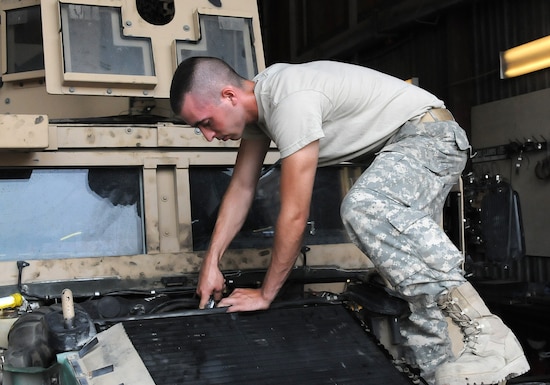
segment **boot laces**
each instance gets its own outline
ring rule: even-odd
[[[470,352],[475,354],[478,343],[478,338],[481,331],[481,327],[479,323],[468,316],[458,305],[458,300],[449,296],[446,301],[440,304],[441,309],[447,312],[450,318],[458,324],[463,334],[463,341],[464,345],[463,352]]]

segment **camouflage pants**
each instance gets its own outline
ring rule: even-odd
[[[341,207],[341,215],[349,235],[358,247],[373,261],[379,272],[410,305],[411,316],[403,323],[401,333],[404,338],[408,361],[420,368],[425,379],[430,382],[437,365],[453,358],[446,320],[436,304],[437,297],[448,288],[459,285],[465,281],[461,269],[462,255],[450,240],[439,225],[444,202],[451,188],[458,180],[467,160],[467,153],[470,148],[465,132],[453,120],[429,123],[405,123],[391,141],[380,152],[371,165],[360,177],[346,196]]]

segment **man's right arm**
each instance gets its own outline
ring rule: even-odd
[[[203,308],[212,294],[216,300],[221,299],[224,282],[219,267],[219,262],[225,251],[244,223],[253,200],[257,184],[266,154],[271,140],[267,139],[242,139],[238,153],[236,163],[230,183],[224,195],[209,246],[202,263],[197,290],[197,294],[201,297],[199,307]]]

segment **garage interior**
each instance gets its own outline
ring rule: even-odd
[[[511,77],[500,63],[505,51],[550,35],[550,2],[542,0],[257,0],[258,15],[236,0],[101,0],[96,4],[89,0],[1,0],[0,5],[13,15],[12,34],[1,40],[45,55],[39,63],[23,55],[32,68],[4,72],[0,86],[0,134],[0,152],[0,213],[16,213],[0,218],[0,298],[26,298],[27,304],[0,308],[0,384],[158,384],[278,384],[282,382],[301,384],[423,384],[418,371],[399,359],[399,321],[408,315],[408,305],[394,296],[373,272],[367,258],[349,243],[339,219],[338,201],[360,173],[360,166],[346,165],[318,169],[316,190],[301,255],[277,301],[264,313],[232,315],[219,308],[198,309],[197,272],[212,232],[219,202],[227,186],[238,143],[206,143],[200,132],[173,117],[165,96],[179,43],[182,51],[195,49],[193,22],[200,22],[196,5],[208,10],[199,16],[220,29],[217,17],[247,19],[238,35],[247,48],[249,71],[278,62],[300,63],[315,60],[334,60],[358,64],[407,80],[441,98],[468,135],[475,153],[465,169],[461,184],[450,193],[442,226],[465,255],[464,272],[491,308],[518,335],[532,369],[507,384],[550,385],[550,239],[548,232],[550,205],[550,126],[550,68],[543,68]],[[60,9],[99,9],[107,3],[114,33],[91,29],[79,20],[96,12],[81,13],[70,26],[82,34],[69,34],[76,50],[87,46],[76,39],[98,34],[115,41],[121,31],[141,28],[143,35],[162,48],[154,61],[156,74],[113,81],[111,69],[133,61],[114,54],[114,66],[103,65],[102,72],[65,73],[59,21]],[[274,147],[269,153],[249,219],[222,262],[227,292],[239,287],[259,287],[269,261],[278,192],[278,151]],[[62,307],[65,289],[73,290],[77,327],[69,334]],[[33,178],[43,181],[21,205],[17,188]],[[97,57],[91,50],[79,64],[86,66]],[[12,138],[16,123],[28,128]],[[19,7],[37,10],[20,18]],[[30,146],[27,133],[42,135]],[[122,239],[128,240],[128,248],[113,249]],[[121,231],[112,236],[111,223],[120,224]],[[59,244],[70,244],[71,249],[56,250]],[[89,210],[79,216],[83,200]],[[81,234],[93,234],[79,244]],[[148,47],[143,41],[132,49]],[[83,216],[87,221],[72,228]]]

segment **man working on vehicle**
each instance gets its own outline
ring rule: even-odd
[[[233,176],[223,199],[210,244],[202,264],[197,291],[202,308],[212,294],[229,311],[248,311],[268,308],[285,281],[297,258],[308,217],[316,167],[348,161],[373,152],[379,152],[371,166],[365,171],[346,196],[341,207],[342,218],[351,238],[373,262],[382,276],[409,302],[412,314],[403,327],[402,333],[425,379],[436,384],[494,383],[525,372],[530,368],[514,335],[499,318],[491,314],[476,291],[464,278],[461,269],[462,255],[437,224],[444,201],[452,185],[456,183],[465,165],[470,147],[466,136],[439,99],[424,90],[392,77],[360,66],[326,61],[295,65],[275,63],[252,80],[243,79],[221,60],[210,58],[190,58],[181,63],[173,77],[170,97],[172,109],[188,123],[199,128],[207,140],[241,140]],[[271,139],[277,146],[281,154],[280,212],[276,225],[271,262],[260,289],[236,289],[229,297],[221,299],[224,280],[217,263],[243,224],[254,197],[256,186]],[[461,325],[466,347],[459,358],[452,355],[444,314]]]

